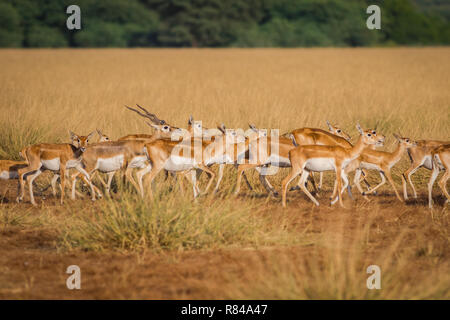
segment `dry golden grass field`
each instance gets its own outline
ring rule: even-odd
[[[0,298],[25,299],[133,298],[156,299],[450,299],[450,235],[448,207],[437,185],[434,190],[435,206],[433,210],[427,208],[426,185],[431,172],[421,168],[413,177],[420,197],[400,203],[387,183],[368,203],[354,190],[355,202],[344,196],[345,210],[329,204],[334,174],[327,173],[318,208],[300,191],[288,192],[288,209],[282,209],[280,199],[268,196],[259,183],[256,173],[247,173],[255,190],[251,191],[243,184],[240,197],[233,197],[236,169],[228,167],[219,194],[202,196],[195,203],[189,191],[183,197],[170,178],[157,177],[154,201],[141,198],[128,186],[117,180],[112,198],[91,202],[88,197],[72,201],[68,197],[63,205],[47,191],[36,197],[37,207],[31,206],[26,195],[24,203],[16,204],[17,180],[0,181]],[[356,140],[355,122],[359,120],[363,127],[375,127],[388,137],[384,150],[395,149],[394,132],[415,139],[450,140],[450,47],[381,49],[295,49],[113,50],[0,50],[0,159],[20,159],[18,152],[26,145],[41,142],[69,142],[68,130],[84,135],[98,128],[114,139],[130,133],[151,133],[143,120],[122,106],[139,103],[171,124],[185,128],[190,114],[209,128],[223,122],[226,126],[246,129],[248,122],[262,128],[279,128],[281,133],[300,127],[326,128],[326,120],[337,123]],[[81,267],[82,290],[67,290],[65,268],[74,264]],[[381,290],[367,290],[368,265],[378,265],[381,269]],[[406,154],[392,170],[397,189],[401,190],[400,175],[409,164]],[[289,169],[282,169],[279,174],[268,178],[278,190]],[[45,172],[36,181],[41,188],[47,185],[51,175]],[[369,173],[369,181],[374,184],[380,179],[377,173]],[[202,176],[201,187],[206,185]]]

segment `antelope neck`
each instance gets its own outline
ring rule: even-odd
[[[362,152],[365,147],[367,147],[367,144],[364,143],[361,135],[355,145],[351,148],[350,149],[349,154],[351,158],[355,158],[359,156]]]

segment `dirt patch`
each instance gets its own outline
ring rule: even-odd
[[[361,242],[362,229],[368,229],[361,254],[363,260],[375,259],[392,246],[402,232],[402,238],[398,246],[398,254],[406,254],[409,264],[422,271],[448,267],[450,252],[448,243],[449,239],[448,214],[446,209],[430,211],[420,201],[416,203],[400,204],[390,193],[381,193],[369,203],[359,198],[353,203],[347,200],[348,209],[327,206],[322,196],[323,207],[315,208],[300,192],[290,192],[288,210],[282,210],[278,199],[261,199],[260,214],[276,219],[286,219],[288,229],[300,235],[314,235],[317,241],[294,246],[288,244],[281,246],[242,248],[237,247],[175,252],[171,251],[156,252],[151,250],[135,253],[125,251],[87,252],[79,250],[67,251],[57,249],[58,235],[49,225],[6,226],[0,230],[0,298],[9,299],[198,299],[233,298],[233,292],[225,288],[234,288],[234,282],[245,281],[254,276],[248,270],[260,270],[262,261],[271,261],[274,255],[291,256],[293,261],[304,261],[317,252],[325,252],[339,243],[340,248],[352,248],[356,241]],[[65,273],[68,266],[73,264],[80,266],[82,274],[82,290],[67,290],[66,280],[69,275]],[[53,200],[49,196],[45,211],[55,211],[55,219],[64,219],[64,207],[52,204]],[[31,215],[39,216],[42,208],[31,208],[27,203],[13,208],[17,210],[31,210]],[[235,201],[244,201],[251,194],[245,194]],[[17,206],[12,204],[2,204],[6,207]],[[5,183],[0,183],[0,190],[5,187]],[[89,200],[85,200],[85,205],[92,205]]]

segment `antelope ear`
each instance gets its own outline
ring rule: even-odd
[[[96,129],[97,132],[100,137],[104,136],[103,135],[102,132],[98,129]]]
[[[360,134],[363,135],[364,133],[359,123],[360,122],[357,122],[356,127]]]
[[[256,132],[259,130],[252,124],[248,124],[250,129],[251,129]]]
[[[92,131],[87,137],[87,139],[91,139],[92,137],[95,133],[95,131]]]
[[[393,133],[393,136],[399,141],[401,141],[401,137],[395,133]]]
[[[188,121],[188,125],[192,125],[193,123],[193,117],[191,114]]]
[[[71,131],[69,131],[70,137],[70,138],[72,141],[76,139],[78,139],[78,135],[77,135]]]
[[[334,130],[333,129],[332,125],[331,124],[327,119],[326,122],[330,131]]]

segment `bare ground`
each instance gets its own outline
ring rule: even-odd
[[[123,251],[87,252],[79,250],[66,251],[57,248],[58,235],[50,228],[30,226],[26,227],[9,226],[0,229],[0,299],[200,299],[240,298],[232,293],[236,282],[259,281],[257,275],[252,274],[252,270],[259,270],[261,261],[266,261],[280,254],[290,257],[295,261],[306,260],[317,245],[313,243],[304,245],[251,248],[221,248],[209,250],[155,252],[151,250],[135,253]],[[261,214],[272,215],[276,220],[279,215],[288,217],[292,228],[302,234],[320,235],[328,239],[343,237],[345,243],[351,243],[361,226],[368,223],[372,231],[364,251],[365,259],[375,258],[389,248],[401,232],[404,233],[402,249],[411,251],[409,264],[416,270],[430,270],[438,267],[448,274],[450,252],[449,243],[448,209],[442,207],[444,198],[437,196],[437,209],[430,211],[426,206],[426,197],[421,193],[418,200],[412,200],[403,205],[389,191],[379,194],[368,204],[360,197],[353,203],[345,201],[349,209],[340,209],[328,206],[323,195],[320,208],[315,208],[300,192],[290,192],[288,209],[282,211],[279,198],[268,201],[261,195]],[[82,290],[67,290],[65,269],[72,264],[79,265],[82,273]],[[13,206],[17,181],[0,182],[0,194],[5,195],[2,206]],[[45,201],[48,207],[59,208],[58,201],[49,195]],[[251,194],[247,192],[235,201],[243,201]],[[35,208],[33,214],[40,215],[40,208]],[[32,208],[29,204],[23,203],[22,208]],[[90,200],[78,200],[90,205]],[[59,218],[65,218],[63,212]],[[267,298],[273,297],[268,293]]]

